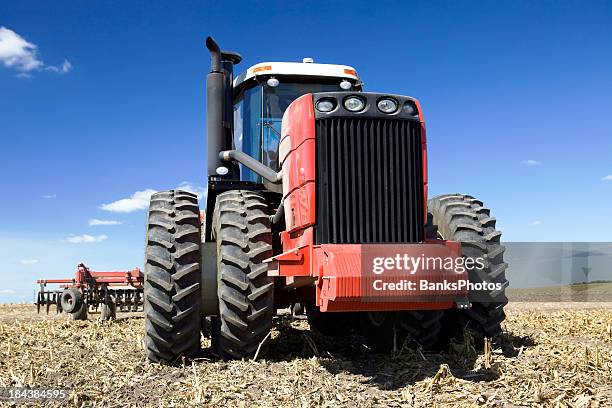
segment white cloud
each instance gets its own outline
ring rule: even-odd
[[[122,222],[114,220],[102,220],[94,218],[89,220],[88,224],[90,225],[88,226],[105,226],[118,225],[122,224]]]
[[[535,226],[540,225],[543,223],[539,220],[534,220],[529,223],[530,226]]]
[[[82,234],[84,235],[71,235],[67,238],[66,239],[67,242],[76,244],[85,243],[98,243],[104,241],[109,238],[107,237],[109,236],[102,234],[97,236],[93,236],[86,234]]]
[[[602,179],[600,180],[605,181],[612,181],[612,174],[602,177]]]
[[[131,197],[122,199],[106,204],[102,204],[99,208],[106,211],[120,213],[128,213],[149,208],[148,207],[151,195],[158,191],[151,189],[147,189],[142,191],[136,191]],[[188,191],[196,194],[199,199],[201,199],[205,196],[206,192],[205,188],[200,186],[196,186],[188,182],[184,181],[176,188],[178,189]]]
[[[15,291],[10,289],[1,289],[0,291],[0,295],[9,294],[15,294]]]
[[[71,63],[65,59],[61,66],[57,66],[47,65],[39,59],[37,54],[38,48],[35,44],[29,42],[15,32],[5,27],[0,27],[0,61],[5,67],[14,69],[19,72],[18,77],[23,78],[32,78],[30,72],[35,71],[44,70],[61,74],[69,72],[72,67]]]
[[[126,198],[122,199],[106,204],[102,204],[99,208],[106,211],[121,213],[127,213],[131,212],[145,209],[148,207],[151,195],[157,191],[151,189],[147,189],[143,191],[138,191],[133,194],[130,198]]]
[[[178,187],[177,189],[186,191],[191,192],[197,195],[198,199],[202,199],[205,195],[206,191],[204,187],[201,187],[195,186],[190,183],[186,181],[183,181]]]
[[[131,197],[122,199],[109,203],[100,205],[99,208],[106,211],[118,213],[127,213],[147,209],[149,204],[151,195],[158,191],[151,189],[147,189],[142,191],[136,191]],[[186,181],[180,183],[177,189],[191,192],[197,195],[200,200],[206,195],[206,191],[204,187],[194,185]]]
[[[45,70],[57,73],[62,74],[68,73],[72,68],[72,64],[67,60],[65,59],[61,66],[49,66],[45,67]]]
[[[24,259],[19,262],[23,265],[33,265],[38,263],[39,261],[36,259]]]
[[[44,199],[52,199],[57,197],[57,195],[55,194],[47,194],[40,196]]]
[[[14,68],[20,71],[30,71],[42,68],[45,64],[37,58],[37,46],[27,41],[22,37],[13,31],[4,27],[0,27],[0,60],[5,67]]]
[[[544,164],[540,161],[535,160],[531,159],[527,160],[524,160],[522,163],[529,166],[536,166]]]

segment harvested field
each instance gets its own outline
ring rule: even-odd
[[[495,407],[603,407],[612,406],[612,303],[575,303],[566,308],[558,303],[543,307],[535,302],[509,305],[504,348],[475,351],[469,340],[442,354],[426,354],[406,348],[392,355],[376,355],[368,351],[356,336],[334,339],[309,332],[307,321],[283,316],[277,319],[272,338],[271,351],[266,360],[222,362],[217,360],[205,349],[200,359],[174,367],[148,364],[144,361],[142,345],[143,319],[137,316],[121,317],[115,322],[98,322],[93,314],[87,322],[68,321],[64,315],[40,319],[31,305],[0,305],[0,386],[24,385],[71,389],[69,406],[132,406],[137,405],[170,406],[200,405],[205,406],[266,406],[335,407],[339,406],[458,407],[480,406]]]
[[[507,288],[506,294],[511,302],[585,302],[591,303],[600,302],[612,302],[612,283],[608,282],[603,282],[599,283],[581,283],[570,285],[564,285],[535,288]]]

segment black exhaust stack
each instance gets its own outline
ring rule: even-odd
[[[221,51],[219,46],[212,37],[207,37],[206,44],[211,56],[211,69],[207,77],[206,89],[207,101],[207,171],[209,176],[218,176],[215,169],[228,164],[223,164],[218,156],[221,151],[232,149],[233,129],[233,65],[239,63],[242,58],[238,53],[227,51]],[[230,169],[230,176],[236,169]]]

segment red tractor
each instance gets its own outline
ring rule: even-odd
[[[236,52],[222,51],[210,36],[205,42],[211,54],[211,70],[207,77],[208,190],[203,217],[195,194],[178,190],[155,193],[151,198],[146,239],[144,298],[147,358],[152,362],[175,362],[182,356],[193,357],[200,351],[200,333],[209,323],[213,347],[222,359],[247,358],[264,353],[276,310],[289,307],[305,310],[312,328],[331,335],[359,331],[373,348],[384,351],[408,341],[427,349],[439,347],[448,337],[470,330],[476,339],[499,337],[504,314],[506,279],[502,244],[489,209],[471,195],[451,194],[427,199],[427,165],[425,127],[422,108],[415,98],[391,94],[363,92],[361,82],[352,66],[316,64],[309,58],[300,63],[282,62],[258,63],[234,78],[233,67],[242,60]]]

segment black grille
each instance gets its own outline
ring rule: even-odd
[[[423,181],[420,124],[414,121],[393,119],[363,118],[331,118],[316,120],[316,141],[317,188],[316,201],[317,221],[315,229],[315,242],[319,244],[326,243],[396,243],[421,242],[423,237]]]

